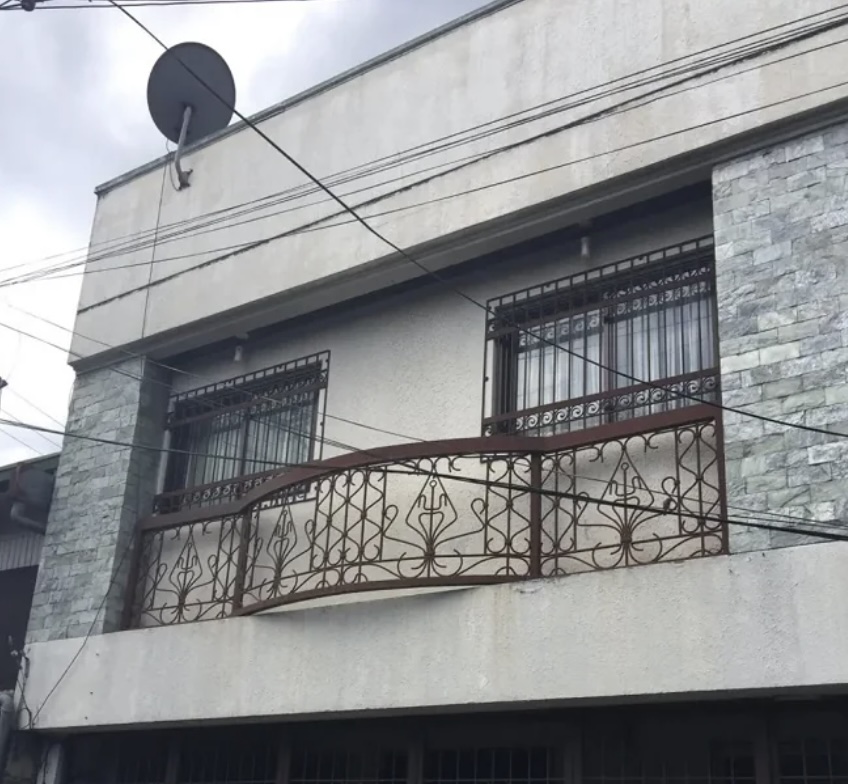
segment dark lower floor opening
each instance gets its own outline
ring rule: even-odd
[[[0,690],[15,690],[19,668],[18,652],[23,649],[37,573],[37,566],[0,571]]]
[[[68,745],[69,784],[111,783],[126,784],[848,784],[848,699],[814,701],[626,707],[494,714],[471,714],[348,721],[104,733],[73,737]]]

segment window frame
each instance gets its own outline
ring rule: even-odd
[[[261,414],[265,398],[274,398],[277,394],[282,402],[295,397],[311,391],[315,395],[309,425],[310,436],[307,453],[302,463],[322,460],[330,355],[327,350],[177,394],[171,396],[166,426],[168,445],[171,450],[163,467],[161,492],[155,499],[154,512],[167,513],[190,507],[201,506],[234,500],[272,476],[279,475],[285,467],[273,467],[247,473],[246,468],[261,459],[249,456],[250,422],[256,421],[252,414]],[[231,475],[215,481],[189,485],[191,468],[190,457],[181,451],[191,449],[191,425],[214,420],[219,416],[243,411],[236,442],[238,470]]]
[[[691,404],[676,393],[719,399],[719,363],[718,318],[715,288],[714,238],[709,235],[492,298],[487,303],[483,388],[482,434],[486,436],[510,434],[532,435],[591,428],[647,415],[657,408],[664,412]],[[656,285],[657,292],[678,290],[691,283],[706,285],[707,311],[713,333],[711,337],[712,365],[678,375],[655,379],[645,384],[625,384],[615,370],[599,369],[599,392],[580,397],[558,398],[532,406],[519,407],[519,340],[523,330],[537,328],[541,330],[579,315],[599,311],[602,323],[597,360],[605,365],[613,365],[617,350],[614,323],[620,317],[603,312],[645,297],[644,288]],[[668,393],[658,400],[656,386],[663,386]],[[676,275],[681,276],[678,284],[661,285]],[[608,293],[617,287],[622,289],[613,296]]]

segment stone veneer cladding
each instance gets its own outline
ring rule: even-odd
[[[131,448],[66,437],[56,476],[54,493],[29,623],[28,640],[34,642],[108,632],[120,627],[136,521],[150,507],[161,453],[155,449]],[[140,358],[77,375],[67,425],[69,431],[99,438],[161,448],[168,392],[167,379],[159,368]]]
[[[713,178],[717,284],[723,400],[726,405],[785,421],[848,433],[848,198],[848,123],[751,154],[715,168]],[[729,412],[724,417],[729,514],[731,518],[762,510],[824,521],[848,522],[848,438],[831,437],[762,421]],[[808,537],[732,526],[731,550],[753,550],[804,542]]]

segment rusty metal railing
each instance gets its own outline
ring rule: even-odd
[[[140,522],[127,621],[132,626],[160,625],[252,613],[310,598],[361,591],[491,583],[562,576],[578,572],[716,555],[727,551],[720,430],[714,407],[697,405],[660,414],[551,437],[498,436],[409,444],[346,454],[274,476],[232,502],[155,515]]]

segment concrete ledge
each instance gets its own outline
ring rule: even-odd
[[[509,586],[486,587],[289,610],[268,615],[92,636],[39,715],[36,730],[53,730],[210,720],[216,721],[417,710],[526,703],[560,705],[574,701],[698,695],[726,696],[750,691],[823,690],[848,683],[848,618],[843,601],[848,592],[848,544],[833,543],[568,577]],[[32,644],[26,701],[35,712],[81,647],[81,639]]]

